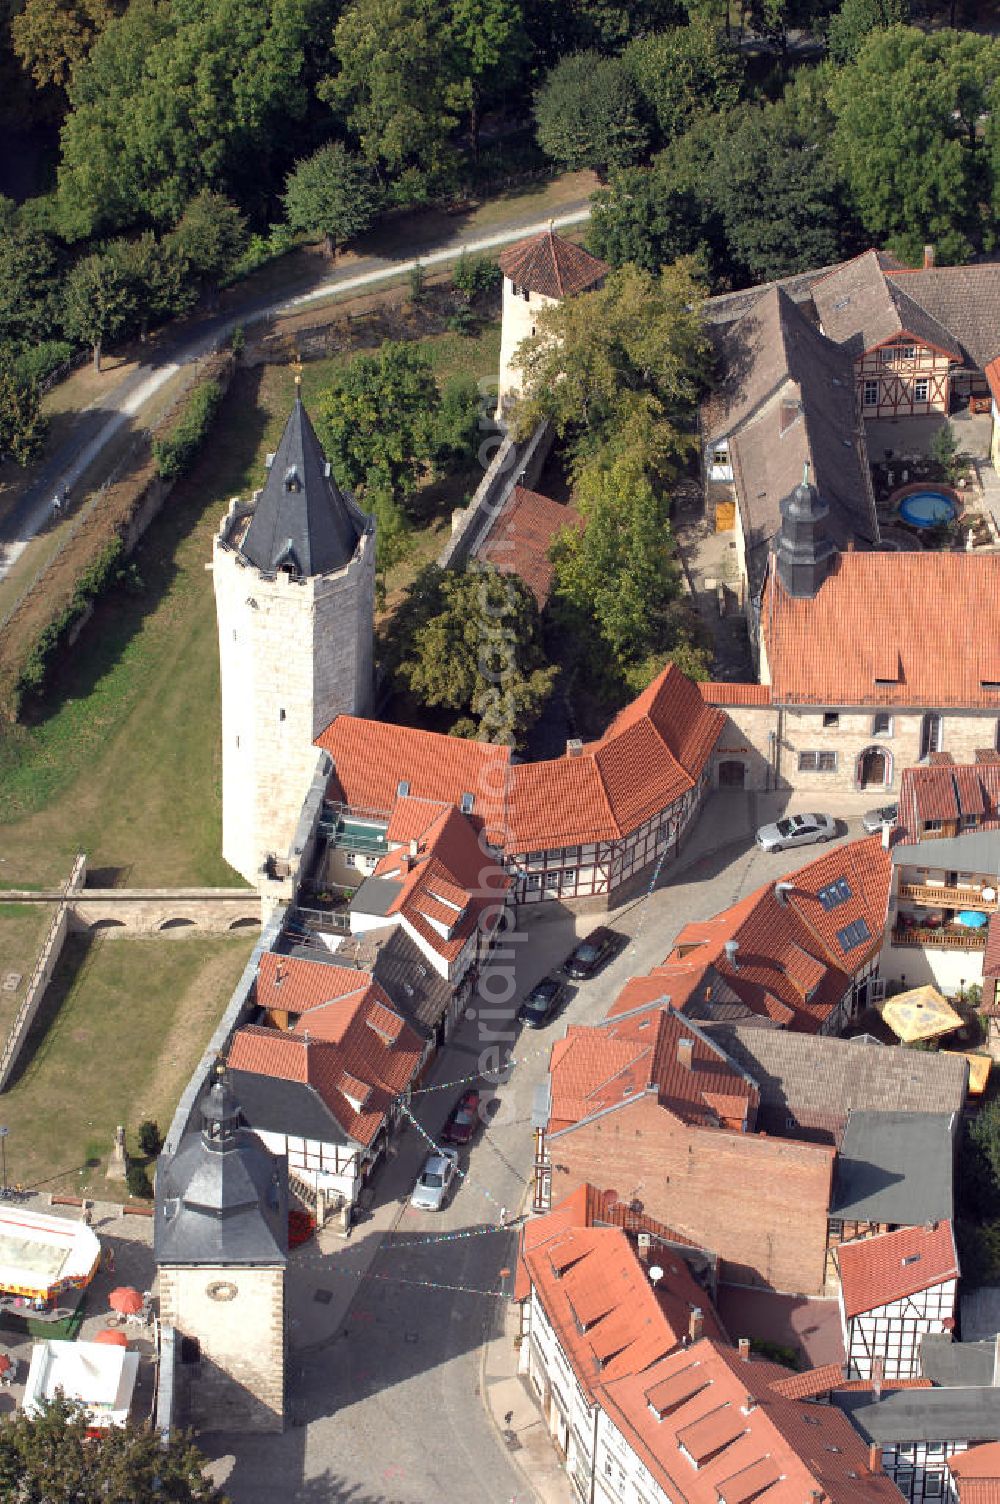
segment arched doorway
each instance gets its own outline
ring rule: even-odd
[[[736,788],[741,789],[745,787],[746,768],[744,762],[737,760],[726,760],[719,763],[718,772],[718,787],[723,788]]]
[[[863,750],[858,759],[857,776],[858,787],[863,790],[876,788],[883,789],[890,787],[892,782],[892,753],[887,749],[876,744]]]

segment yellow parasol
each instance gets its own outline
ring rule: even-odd
[[[949,1033],[963,1025],[963,1019],[936,989],[929,984],[894,996],[883,1004],[882,1017],[890,1029],[905,1043],[937,1037]]]
[[[962,1052],[969,1065],[969,1093],[973,1096],[980,1096],[985,1092],[989,1079],[992,1063],[992,1057],[976,1053]]]

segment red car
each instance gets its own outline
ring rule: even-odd
[[[467,1145],[474,1135],[479,1122],[480,1091],[471,1088],[463,1094],[451,1112],[441,1134],[442,1141],[457,1145]]]

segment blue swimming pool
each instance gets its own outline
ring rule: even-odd
[[[942,491],[928,489],[912,492],[902,500],[899,507],[899,513],[902,520],[917,528],[931,528],[954,520],[959,511],[958,503]]]

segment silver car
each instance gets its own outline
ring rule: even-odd
[[[835,819],[827,815],[814,813],[792,815],[759,828],[756,835],[756,844],[765,852],[777,852],[788,848],[829,841],[835,837],[837,828]]]
[[[429,1154],[410,1199],[411,1206],[420,1210],[436,1211],[441,1209],[458,1166],[458,1152],[452,1148],[444,1148]]]
[[[863,827],[868,834],[880,834],[883,825],[895,826],[898,816],[898,805],[894,803],[865,811],[862,817]]]

